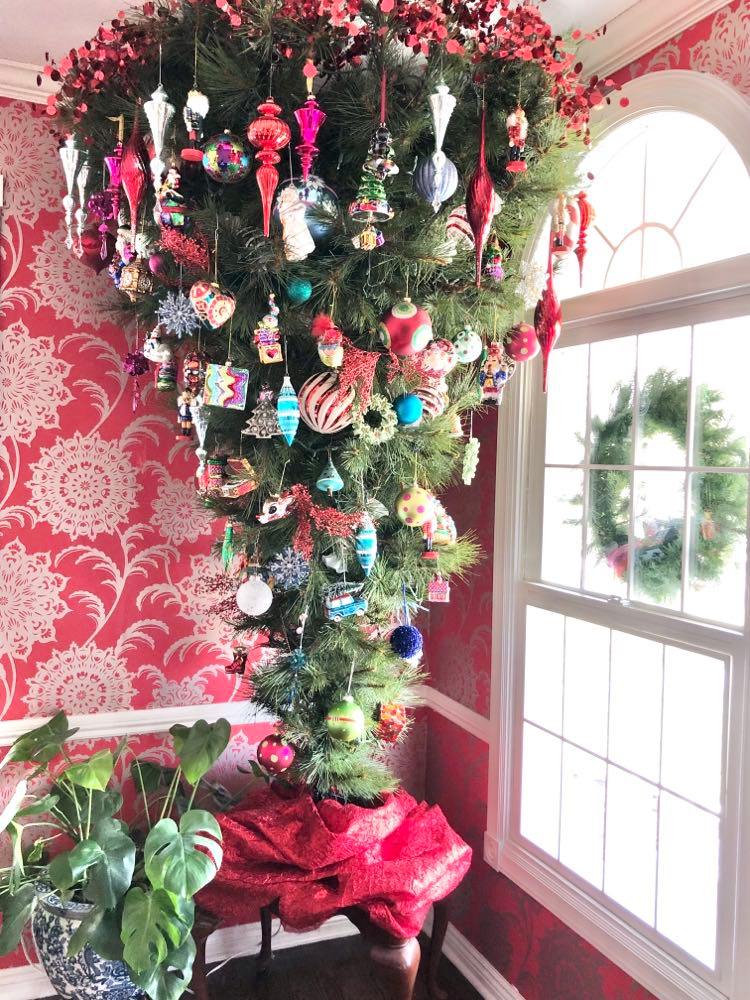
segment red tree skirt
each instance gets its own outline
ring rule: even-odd
[[[198,895],[199,905],[220,919],[235,922],[255,919],[258,908],[279,899],[279,914],[285,926],[299,931],[316,927],[345,907],[355,906],[363,910],[375,925],[402,940],[419,934],[430,906],[453,892],[468,871],[472,851],[450,827],[440,809],[418,802],[403,790],[388,796],[381,807],[370,809],[326,799],[316,803],[307,792],[299,791],[283,797],[271,787],[252,794],[238,809],[218,817],[224,836],[224,862],[215,880]]]

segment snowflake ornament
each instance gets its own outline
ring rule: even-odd
[[[522,262],[520,266],[519,280],[515,291],[523,300],[526,308],[533,308],[537,303],[545,284],[546,278],[546,269],[534,260]]]
[[[265,565],[266,578],[273,579],[275,586],[285,591],[299,589],[308,579],[310,572],[309,562],[300,554],[292,548],[288,546]]]
[[[200,323],[188,297],[180,290],[175,292],[168,292],[158,307],[157,314],[158,322],[163,325],[168,333],[180,339],[184,336],[190,336],[198,330]]]

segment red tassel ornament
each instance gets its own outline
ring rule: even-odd
[[[123,151],[120,167],[121,184],[129,204],[131,229],[134,236],[137,228],[139,211],[148,182],[149,172],[147,164],[147,154],[140,132],[138,117],[136,116],[132,132],[129,140]]]
[[[574,251],[579,263],[580,287],[582,287],[584,261],[587,250],[587,234],[589,227],[595,218],[595,211],[588,199],[585,191],[581,191],[575,196],[578,203],[580,222],[578,241]]]
[[[487,167],[485,154],[486,104],[482,110],[480,141],[476,170],[470,181],[467,189],[466,208],[467,218],[475,240],[476,268],[476,287],[479,288],[481,284],[483,250],[489,235],[493,217],[494,187]]]
[[[553,279],[552,254],[550,250],[548,258],[547,282],[535,310],[534,323],[537,339],[541,349],[543,369],[543,391],[547,393],[548,379],[548,364],[550,354],[561,334],[562,314],[561,306],[554,288]]]
[[[279,181],[279,175],[275,166],[280,160],[279,150],[287,146],[291,138],[291,130],[288,124],[279,118],[282,108],[270,97],[258,106],[261,117],[250,123],[247,128],[247,136],[250,142],[259,149],[255,157],[261,164],[255,173],[260,192],[263,211],[263,226],[264,236],[268,238],[270,231],[270,221],[273,196]]]

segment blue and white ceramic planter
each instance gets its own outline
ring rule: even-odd
[[[39,890],[32,920],[32,932],[40,960],[58,996],[64,1000],[139,1000],[145,996],[131,980],[127,968],[123,962],[102,959],[88,944],[74,957],[67,957],[68,945],[81,920],[93,909],[88,903],[63,902],[58,895],[43,885]]]

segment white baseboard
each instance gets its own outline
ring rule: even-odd
[[[521,995],[452,924],[448,926],[443,953],[472,986],[487,1000],[524,1000]],[[233,958],[256,954],[260,949],[261,931],[259,922],[220,929],[209,938],[207,949],[208,963],[221,963]],[[36,1000],[53,995],[53,990],[45,974],[34,965],[0,971],[0,996],[5,1000]],[[334,917],[316,930],[297,933],[280,928],[274,931],[273,944],[274,951],[311,944],[357,934],[356,928],[343,915]],[[429,920],[425,929],[429,934],[432,924]]]
[[[256,954],[260,950],[261,936],[260,923],[255,923],[223,928],[212,934],[207,943],[207,959],[209,963],[221,963],[233,958]],[[54,991],[46,975],[36,965],[0,970],[0,997],[4,1000],[36,1000],[54,995]],[[276,920],[273,941],[274,951],[300,946],[357,934],[356,929],[344,915],[334,917],[315,930],[298,933],[279,928]]]

